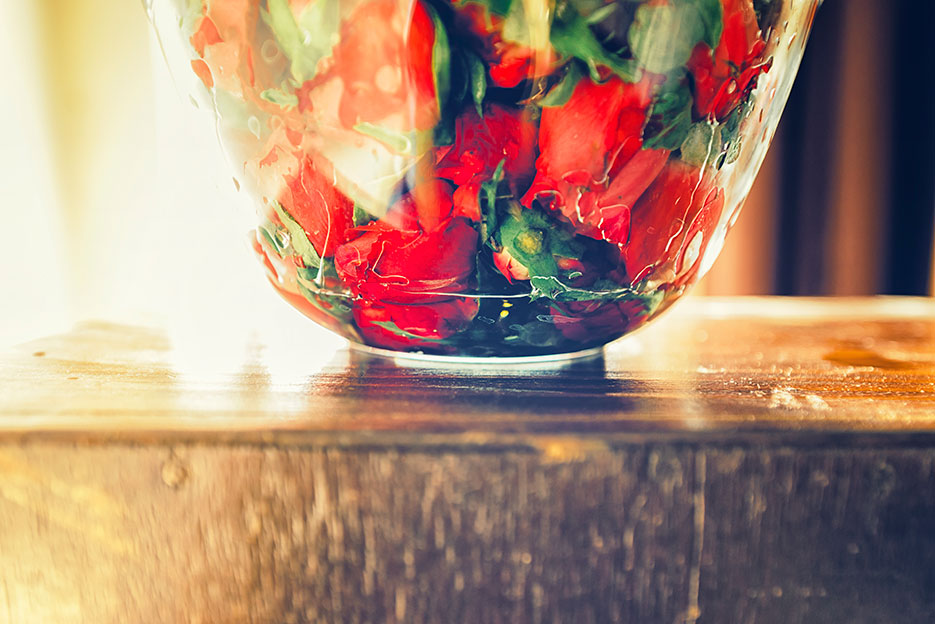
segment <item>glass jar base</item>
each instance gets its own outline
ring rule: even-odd
[[[522,366],[560,366],[572,361],[588,360],[602,357],[604,350],[603,346],[565,353],[522,356],[495,356],[485,357],[429,354],[418,352],[397,351],[369,346],[349,341],[350,348],[360,353],[394,360],[396,364],[403,366],[417,366],[435,367],[440,366],[490,367],[507,366],[511,367]]]

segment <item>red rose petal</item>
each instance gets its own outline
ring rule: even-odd
[[[353,202],[339,191],[332,183],[330,178],[317,168],[309,156],[303,160],[298,176],[285,178],[287,185],[279,198],[279,202],[284,208],[302,227],[320,256],[327,257],[333,254],[336,247],[346,241],[348,232],[353,226]]]
[[[700,169],[679,161],[670,161],[635,205],[631,213],[631,228],[629,240],[623,255],[628,274],[634,284],[651,275],[660,267],[668,267],[677,274],[674,285],[679,286],[691,280],[697,270],[697,259],[702,256],[719,221],[724,202],[724,194],[712,185],[710,180],[702,177]],[[684,266],[685,254],[695,235],[700,233],[702,237],[695,262],[689,267]]]
[[[462,217],[450,217],[430,229],[398,229],[389,218],[413,212],[411,193],[391,208],[388,218],[353,230],[350,241],[339,247],[335,254],[335,264],[337,272],[353,294],[367,298],[400,303],[419,303],[438,294],[452,294],[463,293],[473,286],[478,236],[470,221]],[[448,189],[447,184],[435,182],[435,190]],[[447,205],[451,206],[450,191]]]
[[[438,163],[435,175],[450,180],[460,186],[478,178],[482,181],[490,179],[500,162],[504,162],[504,177],[520,187],[525,186],[533,176],[537,133],[537,127],[525,111],[494,104],[487,107],[484,116],[480,117],[473,109],[466,110],[458,118],[456,124],[455,144]]]
[[[350,128],[361,122],[380,122],[391,116],[402,116],[404,129],[430,129],[439,118],[434,81],[432,57],[435,38],[433,21],[421,2],[401,3],[394,0],[372,0],[359,5],[343,23],[340,40],[333,50],[333,72],[341,78],[344,86],[339,112],[342,123]]]

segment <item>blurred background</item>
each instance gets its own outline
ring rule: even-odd
[[[0,346],[69,327],[76,319],[97,318],[130,323],[169,322],[191,333],[259,317],[271,323],[294,314],[269,291],[244,242],[252,210],[225,171],[211,128],[173,86],[138,0],[0,0],[0,117],[5,123],[4,141],[0,142],[0,199],[6,236],[0,250]],[[756,294],[809,295],[932,294],[935,204],[935,49],[929,41],[935,6],[930,0],[826,0],[818,15],[802,69],[770,154],[718,263],[696,292],[713,295]]]

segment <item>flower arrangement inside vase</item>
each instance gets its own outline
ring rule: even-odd
[[[203,101],[211,102],[221,138],[243,187],[255,196],[260,220],[252,246],[279,294],[310,318],[357,343],[390,350],[464,356],[531,356],[573,352],[600,346],[643,325],[672,303],[709,268],[760,164],[786,98],[818,0],[161,0],[155,0],[150,14],[171,9]]]

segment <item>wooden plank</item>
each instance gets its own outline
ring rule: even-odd
[[[754,300],[694,302],[635,338],[612,345],[602,359],[548,367],[417,366],[340,349],[314,351],[317,337],[272,346],[259,335],[244,338],[241,360],[191,364],[165,331],[91,323],[0,355],[0,622],[63,622],[589,622],[692,623],[931,622],[935,617],[935,305],[931,300]]]
[[[9,621],[102,622],[152,621],[165,622],[344,622],[647,621],[655,616],[673,622],[686,606],[692,537],[691,452],[643,447],[588,455],[587,461],[556,461],[539,453],[399,452],[392,450],[304,449],[198,446],[163,447],[99,446],[75,450],[47,444],[28,444],[20,448],[0,447],[3,481],[0,487],[0,587],[5,587]]]
[[[386,622],[824,622],[841,615],[846,622],[930,622],[935,614],[935,486],[933,449],[740,447],[639,444],[556,456],[522,451],[356,449],[228,445],[94,445],[89,447],[30,442],[0,448],[0,621],[7,622]]]
[[[931,446],[897,449],[882,445],[865,445],[858,439],[825,449],[732,448],[715,450],[707,455],[705,546],[701,571],[701,610],[707,622],[747,622],[789,624],[816,622],[935,622],[935,449]]]
[[[341,349],[316,349],[316,334],[270,349],[259,334],[230,337],[245,344],[229,358],[187,363],[164,332],[96,323],[81,325],[73,333],[37,341],[0,357],[0,432],[30,434],[40,431],[95,432],[107,436],[157,432],[241,436],[246,439],[267,439],[276,431],[294,435],[385,434],[421,442],[426,434],[492,436],[505,443],[510,435],[571,433],[604,437],[642,432],[793,431],[935,431],[935,301],[926,299],[891,300],[781,300],[767,299],[692,302],[645,331],[608,347],[604,358],[546,366],[495,366],[417,365]]]

